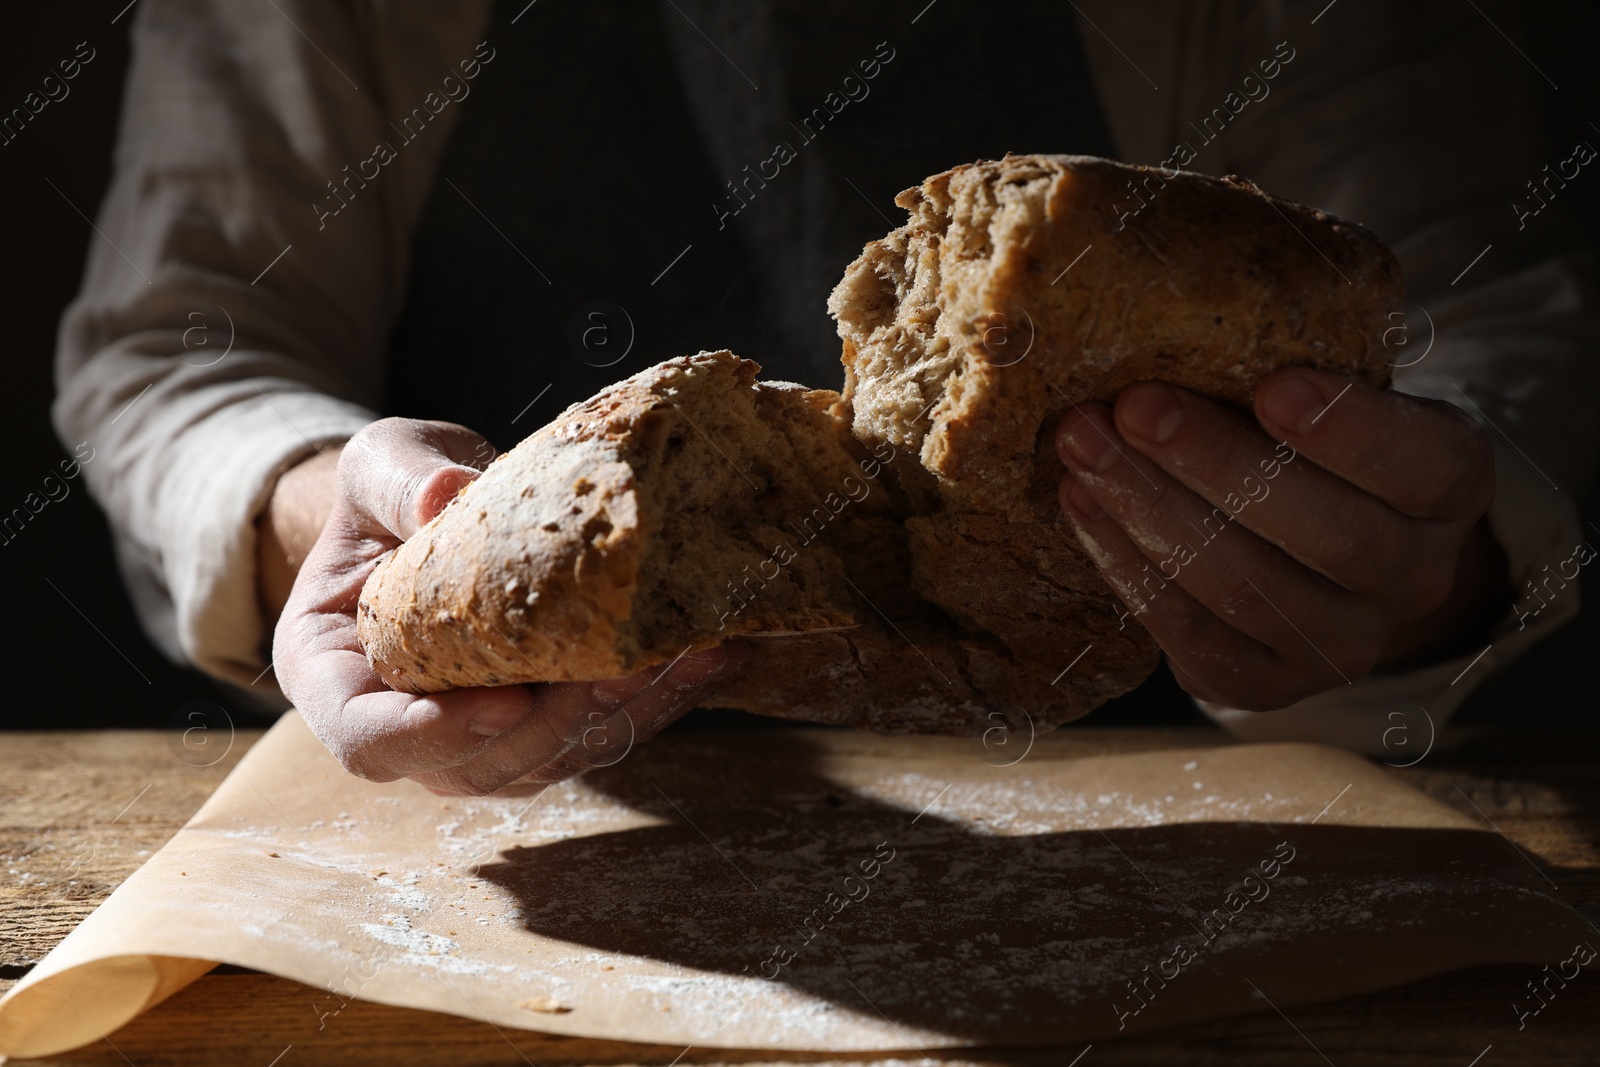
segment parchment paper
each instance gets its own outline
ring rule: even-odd
[[[1459,967],[1490,962],[1552,963],[1569,956],[1587,928],[1508,842],[1347,752],[1291,743],[1075,759],[1071,732],[1045,736],[1011,767],[958,739],[886,739],[818,731],[669,735],[632,751],[621,763],[529,799],[440,799],[407,782],[376,785],[349,777],[292,713],[259,742],[188,825],[0,1001],[0,1052],[45,1056],[94,1041],[223,961],[328,989],[309,1010],[336,1014],[350,997],[447,1012],[513,1027],[611,1039],[750,1049],[897,1050],[1070,1041],[1366,991]]]

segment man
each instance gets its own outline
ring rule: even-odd
[[[690,705],[740,656],[733,647],[685,657],[663,679],[461,691],[423,699],[389,691],[367,667],[354,638],[353,599],[374,559],[425,522],[493,453],[601,385],[670,355],[723,346],[764,362],[768,375],[830,385],[839,373],[822,297],[863,242],[889,229],[888,197],[928,173],[1006,150],[1090,153],[1250,177],[1269,190],[1368,224],[1398,252],[1415,306],[1392,337],[1398,392],[1380,393],[1303,369],[1279,372],[1258,390],[1253,421],[1159,384],[1145,384],[1060,426],[1064,511],[1129,611],[1157,637],[1177,678],[1218,719],[1244,736],[1296,736],[1376,750],[1395,709],[1443,721],[1477,680],[1577,612],[1575,585],[1511,606],[1580,541],[1574,511],[1594,477],[1600,386],[1587,258],[1569,246],[1557,201],[1563,184],[1583,180],[1578,148],[1547,158],[1532,132],[1525,64],[1500,33],[1501,8],[1432,3],[1164,2],[1156,5],[907,3],[415,4],[148,2],[140,6],[118,165],[82,294],[63,323],[57,420],[64,437],[102,446],[89,483],[114,520],[123,565],[148,627],[171,654],[244,685],[263,672],[267,632],[279,684],[349,769],[377,780],[409,775],[441,793],[532,787],[582,768],[581,729],[626,718],[644,737]],[[1130,577],[1172,540],[1168,525],[1219,500],[1276,440],[1305,457],[1273,507],[1251,508],[1155,599],[1132,595]],[[193,314],[232,345],[196,350]]]

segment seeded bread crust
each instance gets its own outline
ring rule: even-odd
[[[845,395],[755,379],[755,365],[722,351],[665,362],[576,405],[498,460],[430,525],[378,566],[363,592],[357,625],[371,662],[395,688],[421,692],[460,686],[615,677],[739,635],[758,639],[749,665],[715,695],[716,705],[890,732],[987,732],[998,723],[1041,730],[1077,717],[1144,680],[1159,661],[1155,642],[1117,602],[1059,512],[1051,428],[1074,404],[1112,400],[1126,384],[1157,378],[1246,409],[1259,378],[1282,365],[1310,365],[1380,387],[1389,376],[1381,340],[1402,300],[1396,260],[1369,231],[1239,182],[1071,156],[1011,156],[949,170],[896,197],[911,218],[853,262],[828,302],[844,343]]]
[[[494,462],[429,524],[380,563],[365,584],[358,606],[358,634],[375,669],[396,689],[428,693],[457,687],[617,677],[733,637],[855,627],[859,614],[836,552],[820,545],[789,560],[743,608],[725,588],[753,564],[769,561],[786,496],[808,500],[828,480],[849,477],[863,451],[850,438],[834,392],[756,380],[758,365],[722,351],[666,361],[573,406]],[[884,490],[856,507],[854,536],[892,535],[898,544],[873,553],[877,562],[905,544],[899,509]]]

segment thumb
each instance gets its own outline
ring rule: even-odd
[[[410,530],[394,532],[403,539],[409,539],[421,526],[425,525],[441,512],[463,489],[481,474],[478,470],[452,463],[426,472],[410,501],[402,501],[403,510],[413,518],[414,524]]]
[[[433,518],[465,487],[481,473],[470,464],[476,457],[494,454],[480,435],[455,424],[402,419],[387,419],[371,424],[351,439],[340,458],[340,493],[365,532],[406,540]]]

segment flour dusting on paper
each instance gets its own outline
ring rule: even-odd
[[[1261,1007],[1245,975],[1284,1005],[1373,988],[1448,967],[1546,958],[1576,919],[1495,836],[1352,755],[1301,745],[1245,746],[1071,760],[1071,738],[1045,738],[1015,767],[992,768],[960,741],[863,745],[850,735],[792,730],[758,736],[672,734],[634,749],[622,763],[530,798],[436,798],[408,781],[379,785],[350,778],[292,715],[257,746],[196,818],[118,893],[140,902],[137,920],[115,920],[117,897],[84,928],[106,951],[217,958],[294,978],[328,991],[314,1006],[327,1026],[352,996],[564,1034],[711,1047],[870,1050],[1072,1041]]]

